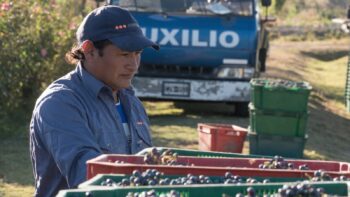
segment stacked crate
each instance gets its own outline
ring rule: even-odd
[[[303,155],[304,146],[308,137],[307,135],[306,128],[308,116],[308,112],[307,108],[309,95],[312,88],[307,82],[295,82],[286,80],[276,79],[257,78],[252,80],[251,81],[251,102],[249,106],[250,118],[250,131],[248,135],[250,144],[250,154],[271,155],[278,155],[295,158],[301,158]]]
[[[240,127],[236,125],[224,124],[202,123],[198,123],[197,129],[198,131],[198,138],[199,150],[204,151],[215,151],[224,152],[241,153],[243,149],[243,145],[248,131],[244,128]]]

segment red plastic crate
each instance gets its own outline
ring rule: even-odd
[[[148,169],[155,169],[168,175],[182,175],[190,173],[196,175],[221,176],[228,171],[236,175],[248,177],[274,177],[297,178],[303,178],[312,177],[315,170],[321,169],[327,172],[332,177],[338,177],[342,175],[350,178],[350,164],[344,162],[309,160],[294,160],[284,159],[288,162],[294,163],[294,166],[298,166],[302,164],[307,164],[310,170],[295,170],[273,169],[259,169],[258,165],[270,159],[250,158],[205,158],[182,156],[178,156],[178,162],[185,164],[194,164],[191,166],[184,166],[178,165],[174,166],[160,165],[152,165],[144,164],[143,160],[143,156],[127,155],[118,155],[102,155],[94,159],[87,161],[87,178],[89,179],[98,174],[108,174],[112,173],[131,174],[133,170],[137,169],[141,171],[144,171]],[[118,163],[114,163],[116,160],[126,162],[122,164]]]
[[[199,138],[198,136],[199,146],[199,150],[206,151],[214,151],[225,152],[242,153],[243,146],[248,130],[244,128],[235,125],[223,124],[218,124],[198,123],[197,127]]]

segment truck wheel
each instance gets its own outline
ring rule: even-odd
[[[249,102],[236,102],[235,105],[235,113],[233,113],[237,116],[244,117],[248,117],[249,113],[249,109],[248,108]]]

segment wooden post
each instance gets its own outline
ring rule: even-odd
[[[348,61],[347,70],[346,83],[345,90],[345,100],[348,112],[350,112],[350,50],[349,53]]]

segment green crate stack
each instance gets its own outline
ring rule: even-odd
[[[300,158],[303,156],[303,151],[305,143],[307,139],[307,129],[308,111],[307,109],[309,97],[312,87],[306,82],[295,82],[287,80],[263,78],[256,78],[251,81],[251,102],[249,106],[250,118],[250,132],[248,136],[250,144],[250,154],[267,155],[278,155],[287,157]]]

